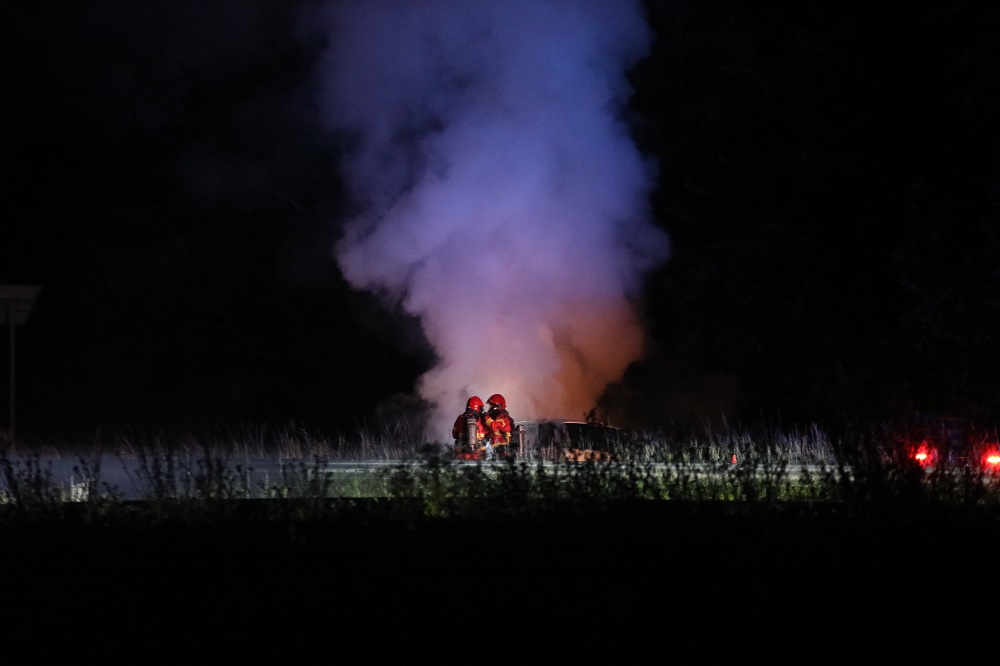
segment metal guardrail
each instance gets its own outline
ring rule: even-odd
[[[371,475],[382,475],[409,468],[417,470],[442,463],[427,461],[346,461],[318,462],[313,460],[249,458],[225,461],[224,468],[205,469],[176,464],[171,470],[173,479],[161,478],[159,492],[197,492],[215,482],[233,481],[243,484],[249,498],[286,484],[314,482],[327,474],[344,485]],[[80,470],[80,460],[69,457],[33,460],[11,460],[15,475],[20,474],[23,481],[48,484],[69,501],[79,501],[111,491],[121,500],[147,499],[158,490],[151,486],[150,474],[167,472],[145,469],[141,460],[116,457],[105,458],[86,470]],[[584,465],[619,467],[635,466],[651,473],[675,477],[684,476],[753,479],[765,482],[796,482],[826,478],[851,478],[855,474],[851,468],[824,464],[766,464],[722,462],[714,463],[573,462],[536,460],[513,462],[529,470],[541,469],[554,473]],[[445,466],[458,470],[478,468],[488,475],[495,475],[506,469],[510,461],[479,461],[447,460]],[[9,495],[8,479],[0,473],[0,501]],[[1000,480],[996,477],[984,477],[989,484]],[[925,471],[929,477],[935,471],[929,468]]]

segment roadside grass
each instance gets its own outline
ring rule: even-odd
[[[545,463],[527,458],[491,463],[458,462],[450,459],[448,447],[424,442],[404,424],[375,434],[362,430],[353,440],[320,438],[294,426],[276,430],[257,428],[199,436],[140,436],[130,432],[97,437],[87,445],[6,443],[0,451],[0,508],[5,516],[31,517],[59,510],[67,503],[81,505],[76,514],[100,518],[127,506],[133,514],[140,507],[154,516],[203,514],[209,510],[218,512],[235,500],[271,501],[323,513],[363,504],[381,503],[380,512],[394,506],[405,516],[507,518],[554,511],[592,511],[655,502],[694,503],[729,503],[746,507],[834,507],[843,512],[935,506],[990,507],[1000,504],[995,479],[971,468],[941,468],[928,472],[911,461],[879,451],[877,431],[834,440],[815,426],[801,430],[712,428],[680,437],[659,433],[635,434],[610,462]],[[130,462],[135,484],[144,490],[141,502],[124,502],[122,492],[105,480],[101,468],[116,460]],[[52,473],[52,457],[73,457],[73,482],[68,489]],[[277,471],[269,478],[254,474],[255,460],[279,459]],[[331,463],[382,463],[378,466],[332,469]]]
[[[665,626],[682,627],[685,641],[705,631],[709,646],[721,636],[765,636],[772,630],[813,637],[818,626],[840,637],[865,626],[904,637],[931,618],[940,630],[941,609],[970,607],[969,600],[982,601],[981,565],[997,551],[1000,519],[999,483],[966,469],[926,471],[905,459],[873,451],[876,435],[833,439],[814,428],[798,431],[714,429],[689,436],[643,433],[609,462],[543,462],[526,458],[489,463],[457,461],[403,430],[330,440],[295,429],[194,437],[115,435],[88,446],[0,446],[0,534],[4,538],[5,606],[30,626],[85,628],[88,636],[112,630],[140,635],[184,635],[194,627],[234,627],[235,643],[261,650],[261,636],[302,637],[316,627],[336,641],[371,635],[371,626],[417,628],[423,637],[457,627],[477,640],[510,639],[510,627],[589,645],[606,637],[660,635]],[[107,479],[112,465],[127,460],[145,492],[142,500],[127,500]],[[68,489],[53,471],[53,459],[72,462],[75,481]],[[261,458],[280,459],[278,470],[263,478],[252,469]],[[826,608],[849,618],[838,626],[822,614]],[[510,618],[511,627],[488,623]]]

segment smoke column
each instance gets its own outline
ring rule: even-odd
[[[370,0],[330,4],[320,20],[329,42],[319,71],[323,120],[346,140],[342,175],[358,207],[334,251],[344,276],[354,287],[383,294],[418,318],[440,361],[417,382],[420,395],[432,406],[429,436],[449,442],[452,423],[470,395],[504,394],[515,420],[550,416],[578,419],[590,410],[608,384],[621,378],[628,365],[642,356],[645,334],[636,300],[644,274],[668,258],[668,238],[649,221],[648,200],[656,169],[637,152],[620,113],[631,92],[624,73],[646,53],[652,38],[638,0]]]

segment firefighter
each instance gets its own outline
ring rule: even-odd
[[[502,458],[509,458],[513,456],[511,449],[513,422],[507,410],[505,398],[500,394],[493,394],[488,400],[489,409],[485,416],[484,420],[487,432],[487,438],[496,456]]]
[[[474,395],[468,399],[465,411],[457,417],[453,427],[453,437],[455,441],[455,448],[456,458],[474,459],[485,449],[487,429],[485,423],[484,403],[480,397]],[[470,441],[469,430],[469,424],[470,418],[474,424],[475,430],[474,441]]]

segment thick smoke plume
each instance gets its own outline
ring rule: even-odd
[[[324,119],[346,139],[343,176],[360,210],[349,222],[334,252],[345,277],[356,288],[383,293],[418,317],[440,361],[418,381],[419,394],[433,406],[430,436],[450,441],[450,426],[470,395],[504,394],[514,419],[548,416],[583,418],[609,383],[620,379],[628,365],[643,354],[644,331],[635,299],[644,274],[668,257],[668,238],[649,221],[648,198],[656,167],[638,154],[621,113],[631,91],[624,75],[646,53],[652,37],[637,0],[368,0],[333,3],[322,18],[329,44],[321,68]]]

